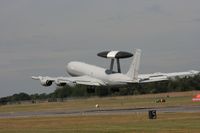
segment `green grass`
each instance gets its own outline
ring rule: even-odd
[[[130,96],[112,97],[98,98],[78,99],[74,100],[70,100],[63,102],[46,103],[28,104],[20,104],[10,105],[0,106],[0,113],[6,113],[10,112],[11,113],[18,112],[35,111],[39,111],[43,110],[47,111],[58,110],[67,110],[88,109],[94,109],[95,105],[99,104],[102,109],[111,108],[123,108],[152,107],[174,106],[187,105],[199,105],[199,102],[192,102],[192,98],[197,92],[183,92],[179,93],[172,93],[154,94],[146,95]],[[166,103],[158,103],[154,102],[159,98],[164,98],[166,99]],[[169,98],[165,97],[169,94]]]
[[[113,133],[148,133],[160,133],[160,132],[164,133],[168,132],[179,133],[193,133],[191,132],[198,133],[200,130],[200,125],[199,127],[200,119],[200,113],[158,113],[158,118],[154,120],[149,120],[146,113],[119,115],[112,115],[90,116],[83,116],[49,117],[38,117],[22,118],[0,119],[0,133],[28,133],[26,132],[33,133],[68,133],[66,132],[73,133],[108,133],[106,132]]]
[[[59,116],[43,117],[11,118],[0,118],[0,133],[66,133],[109,133],[160,133],[160,132],[164,133],[168,132],[177,133],[200,133],[200,112],[196,113],[161,113],[157,112],[158,119],[154,120],[148,120],[147,112],[145,113],[136,113],[120,115],[101,115],[89,116],[85,115],[77,116]],[[94,98],[82,99],[70,100],[63,102],[48,103],[26,104],[21,104],[0,106],[0,113],[16,112],[37,111],[70,110],[93,109],[95,108],[95,104],[99,104],[102,109],[111,108],[124,108],[147,107],[181,106],[190,105],[188,106],[196,105],[200,105],[200,102],[192,102],[192,97],[199,92],[182,92],[180,93],[174,93],[152,94],[148,95],[128,96],[116,97]],[[159,98],[166,98],[166,103],[158,103],[154,102]],[[166,97],[168,94],[169,98]]]

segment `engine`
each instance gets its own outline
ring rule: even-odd
[[[66,84],[71,87],[75,87],[76,85],[76,83],[74,82],[70,82]]]
[[[46,86],[47,87],[52,85],[52,81],[48,80],[43,78],[44,79],[40,79],[41,85]]]
[[[59,81],[61,80],[56,80],[55,83],[57,86],[67,86],[65,85],[72,87],[73,87],[77,84],[75,82],[67,81],[61,81],[63,80]]]
[[[61,87],[62,86],[66,86],[66,83],[58,82],[60,81],[55,81],[55,83],[56,85]]]

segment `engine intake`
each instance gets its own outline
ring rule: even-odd
[[[45,79],[40,79],[41,85],[46,86],[46,87],[51,86],[53,81],[52,81]]]
[[[61,82],[57,81],[55,81],[55,84],[58,86],[66,86],[66,83]]]

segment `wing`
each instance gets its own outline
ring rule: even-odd
[[[191,70],[192,71],[182,72],[166,73],[162,73],[158,72],[160,73],[146,74],[142,74],[138,76],[139,80],[139,83],[146,83],[150,82],[163,81],[171,79],[175,79],[177,77],[183,78],[184,77],[189,77],[199,74],[199,71]]]
[[[54,81],[56,85],[59,86],[69,85],[70,86],[74,86],[78,84],[84,85],[95,86],[102,86],[106,84],[101,80],[88,76],[71,77],[45,77],[39,76],[37,77],[33,76],[32,79],[39,80],[40,80],[41,84],[44,86],[50,86]]]

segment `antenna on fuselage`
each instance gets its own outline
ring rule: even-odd
[[[124,58],[128,58],[133,56],[133,54],[128,52],[120,51],[104,51],[97,54],[97,55],[101,57],[111,59],[110,67],[110,71],[113,72],[113,70],[115,59],[117,62],[117,72],[120,73],[121,73],[120,60],[120,59]]]

